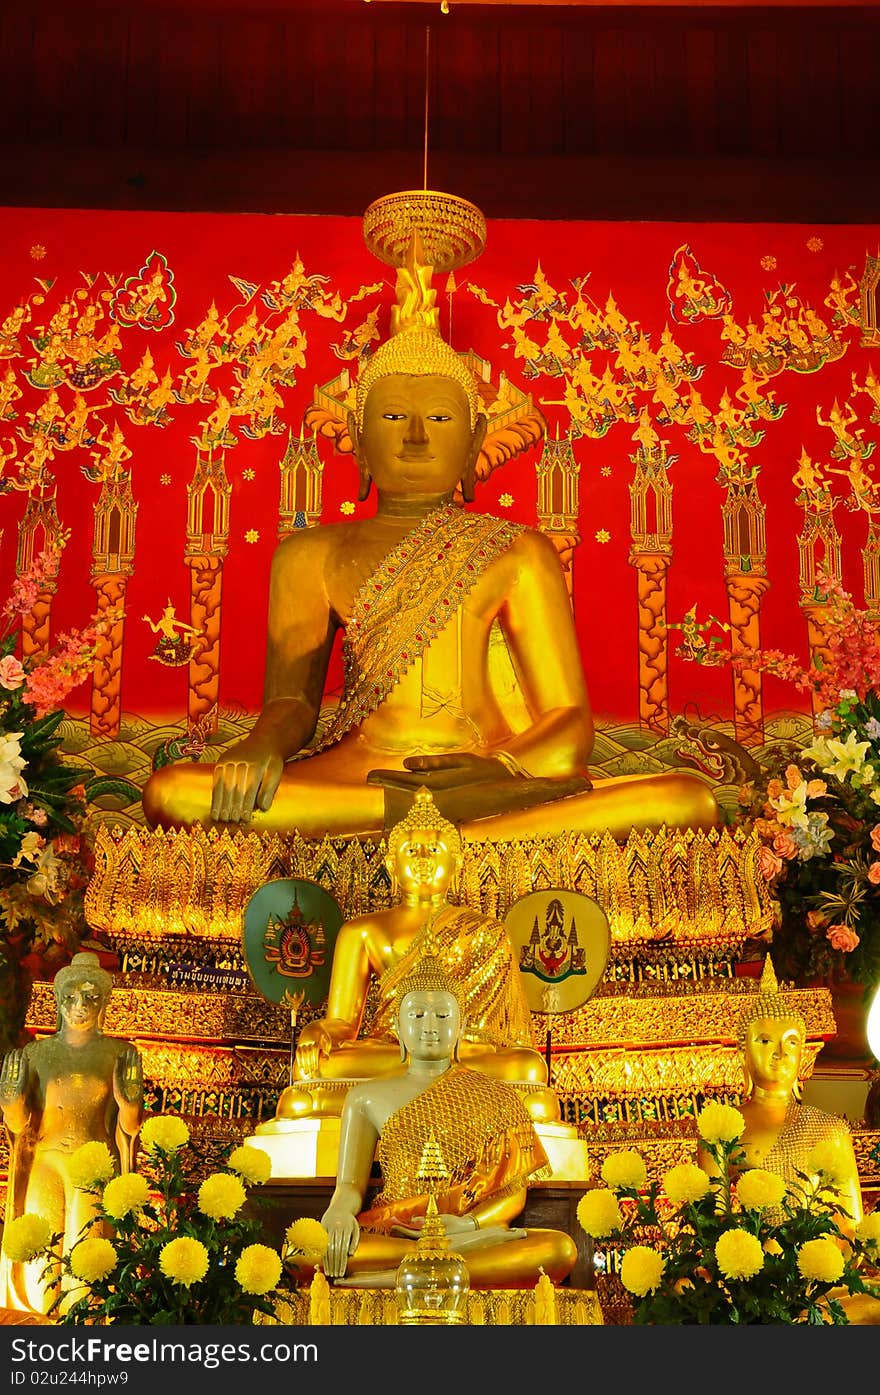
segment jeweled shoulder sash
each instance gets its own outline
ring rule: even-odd
[[[332,722],[312,753],[328,748],[377,709],[405,673],[444,628],[486,568],[510,546],[524,526],[481,514],[470,514],[451,504],[431,512],[387,554],[356,594],[343,645],[344,692]]]

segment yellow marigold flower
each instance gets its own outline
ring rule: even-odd
[[[80,1146],[70,1157],[68,1164],[68,1175],[74,1186],[81,1189],[89,1189],[106,1182],[113,1176],[116,1170],[115,1161],[106,1143],[93,1141]]]
[[[243,1250],[235,1266],[235,1277],[244,1292],[255,1295],[262,1295],[275,1288],[280,1279],[282,1271],[281,1258],[275,1250],[260,1244],[251,1244]]]
[[[855,1231],[855,1237],[866,1245],[875,1247],[880,1245],[880,1210],[875,1210],[864,1217],[858,1224]]]
[[[747,1210],[762,1210],[780,1205],[786,1193],[786,1187],[784,1179],[763,1169],[755,1168],[743,1172],[736,1183],[736,1195],[742,1207]]]
[[[143,1207],[149,1196],[149,1185],[146,1178],[137,1173],[128,1173],[112,1179],[104,1187],[102,1202],[106,1214],[116,1221]]]
[[[329,1237],[327,1231],[321,1222],[312,1218],[302,1217],[291,1223],[287,1229],[285,1236],[286,1245],[299,1256],[316,1261],[323,1257],[327,1247]]]
[[[756,1237],[739,1228],[733,1228],[722,1233],[715,1244],[715,1257],[720,1271],[728,1279],[751,1279],[764,1267],[765,1253],[761,1243]]]
[[[741,1136],[745,1127],[745,1121],[740,1111],[730,1106],[713,1101],[705,1105],[698,1115],[697,1122],[699,1135],[707,1143],[714,1144],[733,1141]]]
[[[637,1245],[626,1252],[621,1263],[620,1277],[624,1287],[636,1296],[643,1297],[657,1289],[661,1281],[665,1266],[665,1262],[661,1254],[647,1246]]]
[[[140,1142],[146,1154],[153,1154],[157,1148],[167,1153],[176,1152],[189,1141],[189,1131],[184,1121],[174,1115],[149,1117],[144,1123],[140,1131]]]
[[[159,1265],[161,1272],[174,1283],[188,1286],[199,1281],[205,1277],[209,1266],[209,1256],[205,1245],[200,1241],[190,1237],[178,1237],[165,1244],[160,1252]]]
[[[783,1254],[783,1249],[779,1241],[770,1236],[764,1243],[763,1247],[765,1254],[776,1257]]]
[[[237,1146],[228,1159],[228,1167],[242,1177],[244,1181],[252,1185],[261,1185],[268,1181],[271,1175],[271,1161],[268,1154],[264,1150],[248,1145]]]
[[[678,1204],[695,1202],[705,1196],[710,1187],[710,1179],[704,1170],[695,1164],[687,1163],[669,1168],[663,1178],[662,1185],[667,1197],[673,1202]]]
[[[842,1277],[845,1261],[841,1251],[832,1240],[823,1237],[805,1242],[799,1247],[797,1253],[798,1270],[804,1278],[821,1282],[834,1283]]]
[[[32,1259],[47,1247],[52,1237],[52,1227],[49,1221],[37,1213],[25,1213],[18,1217],[7,1221],[3,1230],[2,1251],[13,1262],[24,1262]]]
[[[844,1166],[838,1138],[831,1137],[825,1139],[814,1145],[806,1157],[806,1168],[808,1172],[818,1174],[831,1186],[841,1179],[841,1173]]]
[[[609,1188],[632,1188],[638,1190],[645,1186],[647,1179],[646,1165],[641,1155],[635,1149],[628,1149],[609,1155],[601,1167],[601,1177]]]
[[[230,1219],[239,1211],[246,1199],[245,1189],[240,1178],[228,1173],[213,1173],[201,1183],[198,1193],[198,1208],[205,1215],[215,1220]]]
[[[596,1188],[587,1191],[578,1203],[576,1215],[579,1223],[585,1232],[593,1238],[603,1238],[622,1227],[622,1219],[616,1195],[611,1189]]]
[[[79,1242],[70,1253],[70,1268],[74,1276],[87,1283],[91,1283],[107,1278],[117,1265],[117,1253],[112,1243],[107,1239],[100,1237],[89,1237]]]

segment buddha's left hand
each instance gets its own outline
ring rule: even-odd
[[[495,758],[463,751],[431,755],[407,756],[404,761],[405,770],[375,770],[368,773],[366,783],[387,785],[398,788],[415,789],[424,784],[433,790],[455,787],[464,784],[503,780],[514,780],[518,778],[510,769]]]
[[[140,1102],[143,1095],[143,1082],[141,1056],[133,1046],[117,1056],[114,1064],[113,1083],[114,1096],[118,1104],[126,1103],[131,1104]]]

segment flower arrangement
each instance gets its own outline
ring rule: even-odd
[[[820,709],[814,741],[801,749],[782,743],[762,763],[762,777],[739,791],[744,826],[762,839],[761,865],[778,905],[770,952],[778,977],[801,983],[818,978],[849,980],[869,987],[880,982],[880,640],[876,620],[854,606],[851,596],[836,582],[821,574],[819,582],[829,610],[827,657],[807,667],[779,651],[744,651],[728,658],[733,664],[775,674],[816,695]]]
[[[15,581],[9,598],[0,610],[0,1023],[0,1051],[19,1044],[27,1008],[29,985],[21,965],[34,951],[57,945],[68,953],[76,950],[84,927],[82,905],[88,874],[84,833],[88,771],[63,760],[59,730],[65,715],[63,704],[69,693],[91,674],[100,638],[116,617],[111,611],[93,619],[86,628],[60,635],[52,649],[20,657],[22,617],[30,613],[58,567],[58,551],[45,551]]]
[[[701,1142],[717,1169],[717,1177],[692,1162],[670,1167],[660,1182],[648,1182],[645,1161],[635,1149],[607,1156],[600,1172],[604,1187],[588,1190],[578,1203],[577,1218],[586,1233],[620,1259],[619,1280],[631,1299],[635,1323],[657,1325],[806,1324],[848,1324],[842,1294],[867,1293],[879,1298],[880,1211],[865,1216],[849,1242],[838,1224],[841,1214],[835,1183],[835,1149],[827,1143],[817,1144],[806,1163],[816,1178],[798,1172],[799,1182],[787,1196],[784,1179],[764,1169],[743,1169],[744,1156],[739,1142],[746,1122],[734,1107],[710,1102],[697,1118]]]
[[[143,1170],[118,1176],[110,1150],[101,1142],[85,1143],[70,1157],[70,1179],[94,1198],[95,1212],[70,1250],[61,1257],[62,1281],[50,1311],[61,1323],[216,1325],[251,1323],[256,1312],[271,1316],[283,1285],[284,1254],[260,1241],[261,1225],[257,1217],[244,1213],[249,1189],[267,1182],[272,1166],[264,1151],[249,1145],[239,1146],[197,1185],[189,1178],[194,1150],[185,1121],[173,1115],[149,1116],[140,1132]],[[45,1258],[44,1282],[51,1283],[52,1253],[60,1238],[48,1234],[48,1223],[31,1212],[6,1223],[2,1250],[12,1262]],[[293,1251],[308,1240],[311,1253],[321,1255],[326,1245],[326,1230],[314,1220],[307,1234],[296,1233]]]

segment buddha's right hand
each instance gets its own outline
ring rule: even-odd
[[[215,765],[212,794],[211,817],[215,822],[248,822],[255,809],[268,810],[272,803],[283,773],[284,759],[273,749],[268,749],[263,743],[247,738],[226,751]]]
[[[334,1039],[322,1020],[317,1020],[305,1026],[299,1034],[295,1056],[295,1078],[308,1080],[317,1078],[320,1074],[320,1061],[329,1055],[335,1044]]]
[[[5,1055],[0,1072],[0,1105],[5,1106],[13,1103],[24,1095],[27,1083],[28,1073],[27,1063],[23,1049],[12,1049]]]
[[[360,1228],[355,1215],[348,1211],[336,1210],[331,1206],[324,1214],[322,1221],[329,1238],[323,1261],[323,1267],[328,1278],[343,1278],[349,1257],[356,1249],[360,1236]]]

